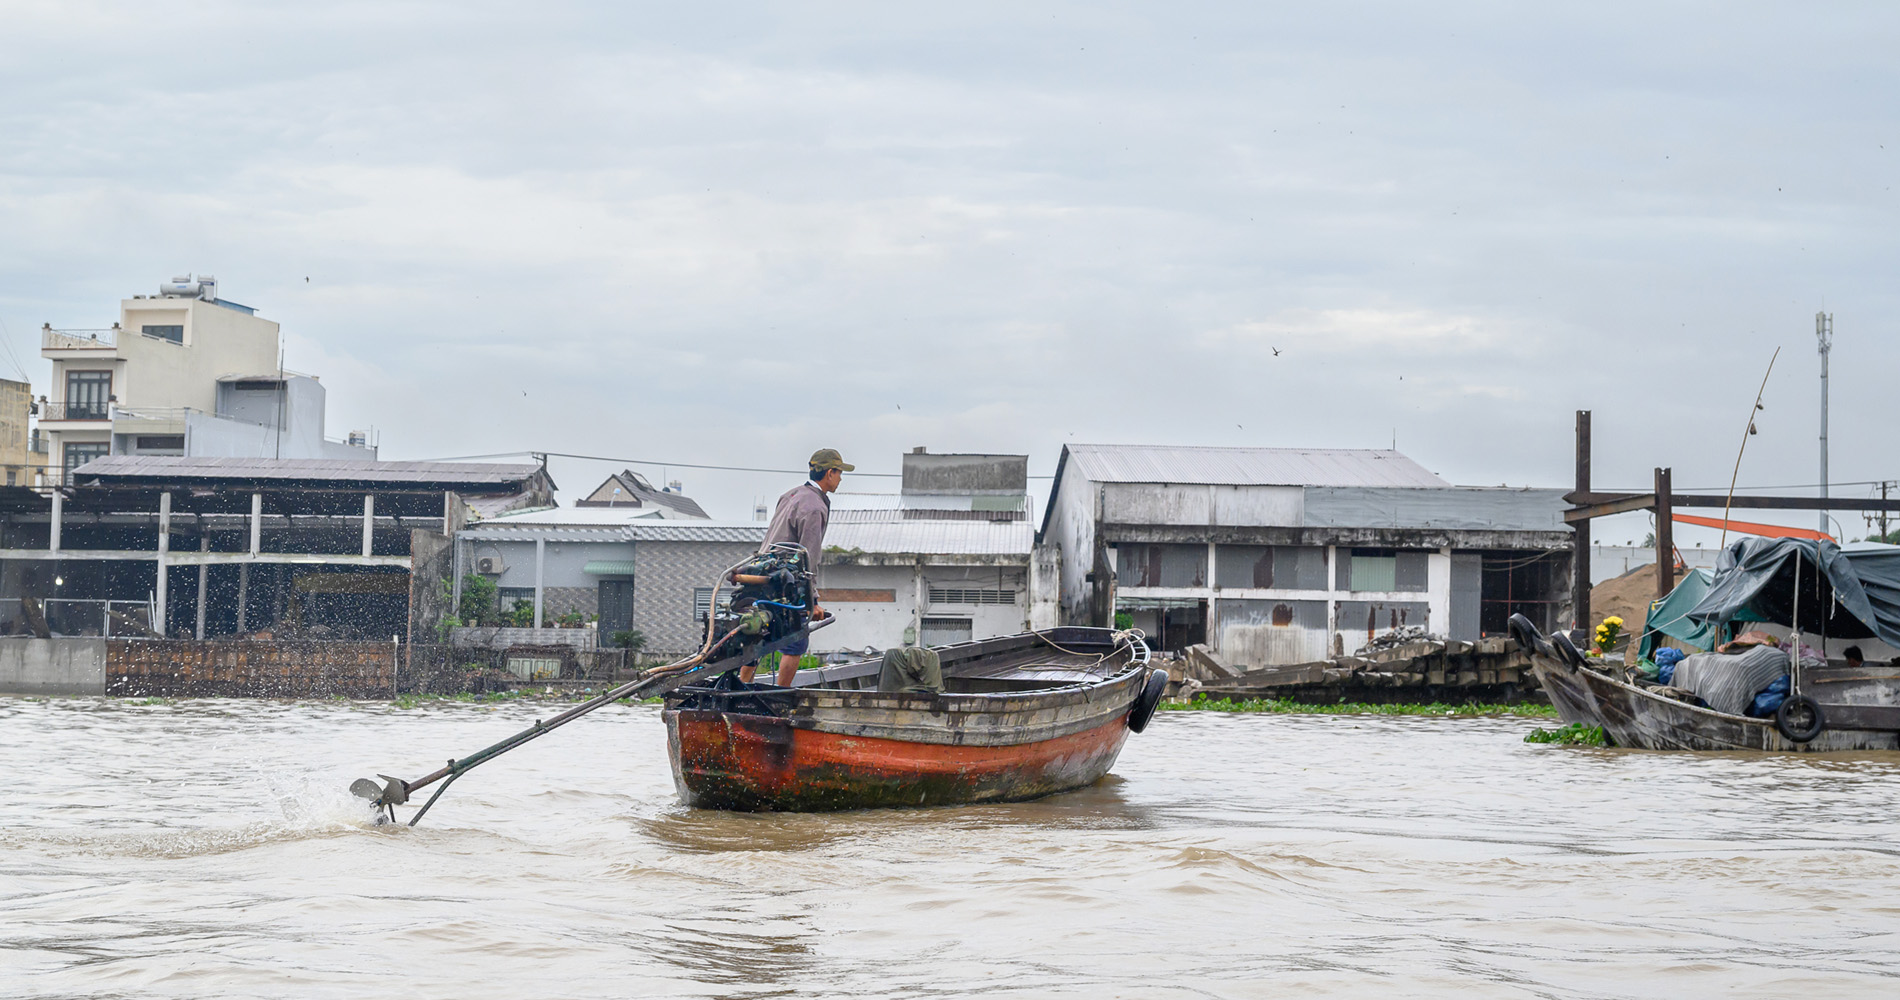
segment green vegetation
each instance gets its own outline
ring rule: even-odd
[[[1534,728],[1523,740],[1527,743],[1573,745],[1604,747],[1613,745],[1602,727],[1587,727],[1578,722],[1556,730],[1548,730],[1541,728]]]
[[[1164,702],[1160,707],[1165,710],[1186,711],[1215,711],[1235,713],[1417,716],[1513,716],[1539,718],[1555,717],[1557,711],[1550,705],[1529,703],[1511,704],[1487,704],[1411,703],[1377,704],[1344,702],[1329,704],[1310,704],[1281,699],[1251,699],[1241,700],[1200,698],[1188,704]]]
[[[484,576],[471,573],[463,576],[461,598],[454,617],[469,625],[495,625],[501,618],[497,603],[498,587],[496,583]]]
[[[636,655],[643,650],[647,642],[647,638],[642,631],[635,629],[613,631],[609,636],[608,643],[610,647],[623,648]]]
[[[1124,612],[1115,612],[1112,626],[1117,630],[1127,630],[1133,628],[1133,619],[1131,614]]]
[[[775,673],[783,657],[783,653],[772,653],[760,658],[759,673],[768,675]],[[805,654],[799,657],[798,669],[815,669],[821,666],[822,662],[817,656],[810,654]]]

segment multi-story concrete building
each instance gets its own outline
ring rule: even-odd
[[[1567,622],[1572,535],[1562,520],[1562,489],[1457,488],[1394,450],[1069,445],[1060,457],[1039,544],[1058,553],[1062,618],[1069,623],[1106,625],[1123,613],[1165,650],[1205,642],[1236,664],[1252,666],[1304,662],[1355,651],[1381,633],[1412,624],[1458,640],[1503,633],[1510,614],[1523,612],[1545,630]]]
[[[108,453],[287,459],[359,459],[376,457],[364,434],[335,442],[324,437],[324,389],[315,377],[283,371],[279,324],[256,315],[253,308],[218,298],[215,278],[186,276],[161,285],[160,293],[121,301],[119,322],[102,329],[55,329],[49,324],[42,329],[42,356],[53,363],[51,396],[41,404],[40,423],[51,465],[67,472]]]
[[[35,484],[46,463],[45,449],[28,425],[34,408],[30,383],[0,379],[0,480],[7,486],[31,486]]]

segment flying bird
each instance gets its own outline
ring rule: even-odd
[[[1271,348],[1273,356],[1277,357],[1281,355],[1281,351],[1276,347]]]

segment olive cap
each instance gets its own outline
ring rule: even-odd
[[[813,453],[808,464],[813,470],[828,469],[836,469],[847,472],[854,471],[856,466],[844,462],[838,450],[826,448]]]

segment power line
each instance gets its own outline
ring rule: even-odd
[[[542,456],[630,464],[642,464],[658,467],[791,475],[807,475],[808,469],[783,469],[660,461],[636,458],[531,450],[522,450],[513,452],[448,457],[427,460],[445,462],[528,456]],[[851,475],[887,478],[900,478],[902,473],[852,472]],[[1052,479],[1053,475],[1030,475],[1029,479]]]

